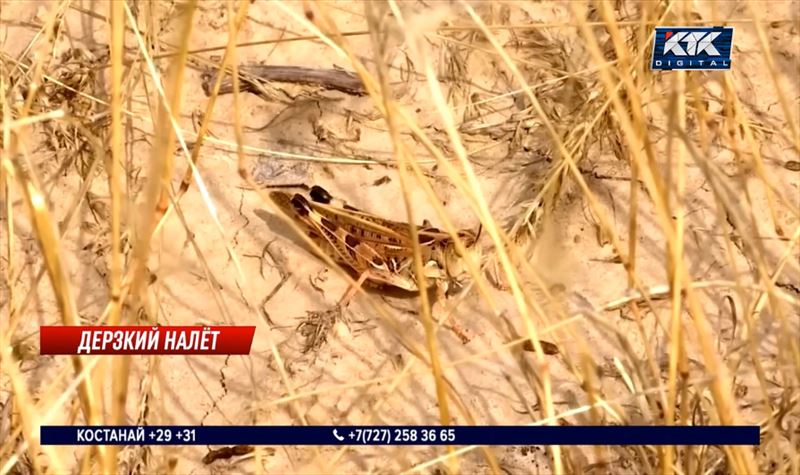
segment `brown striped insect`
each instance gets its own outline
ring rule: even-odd
[[[422,279],[416,277],[413,267],[413,243],[408,224],[379,217],[340,202],[338,206],[334,204],[334,199],[324,188],[317,186],[291,185],[308,190],[307,197],[299,193],[291,194],[284,191],[271,191],[269,197],[284,214],[298,224],[313,242],[339,265],[359,277],[356,286],[350,289],[339,304],[345,304],[361,284],[368,283],[379,286],[390,286],[413,292],[419,290]],[[431,279],[439,294],[448,294],[461,287],[467,275],[451,235],[432,226],[426,220],[422,226],[416,226],[418,242],[422,252],[425,280]],[[467,248],[472,248],[477,241],[479,234],[468,230],[461,230],[457,234]]]

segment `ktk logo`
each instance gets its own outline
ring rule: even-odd
[[[670,70],[677,69],[700,70],[730,69],[730,59],[732,47],[733,27],[698,28],[684,27],[656,27],[653,48],[652,69]]]
[[[717,32],[704,33],[702,32],[680,32],[674,33],[669,31],[664,34],[666,39],[663,54],[671,53],[670,52],[678,56],[695,56],[701,53],[705,53],[711,56],[720,56],[719,51],[714,47],[713,42],[721,33]],[[681,47],[680,42],[686,43],[686,51]]]

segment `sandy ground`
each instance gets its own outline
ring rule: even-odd
[[[230,324],[257,326],[250,356],[134,358],[127,412],[130,424],[437,424],[438,412],[432,376],[368,304],[368,299],[389,308],[407,340],[421,346],[425,335],[415,309],[418,302],[375,293],[357,297],[342,319],[327,323],[327,339],[311,348],[299,325],[313,313],[330,309],[347,289],[347,282],[317,259],[238,177],[233,130],[233,95],[223,95],[214,110],[211,132],[218,140],[205,144],[199,172],[215,208],[213,216],[194,183],[179,205],[185,224],[173,214],[156,237],[149,269],[158,279],[149,289],[149,308],[163,325]],[[369,98],[279,83],[274,101],[243,93],[240,109],[249,168],[259,184],[317,183],[357,207],[400,221],[406,218],[396,169],[385,165],[393,154],[386,126]],[[502,317],[492,317],[485,301],[472,289],[454,310],[459,323],[475,337],[464,346],[450,330],[439,330],[439,344],[452,382],[475,424],[526,424],[542,417],[530,382],[537,379],[532,353],[502,347],[524,329],[510,293],[490,286]],[[561,291],[571,312],[581,305],[598,308],[627,294],[627,277],[576,185],[566,184],[557,209],[538,229],[530,263],[551,288]],[[444,449],[428,447],[317,448],[277,447],[262,454],[202,464],[209,447],[126,448],[122,457],[145,472],[207,473],[250,472],[258,462],[267,472],[320,471],[329,463],[338,472],[396,472],[442,454]],[[638,404],[616,369],[621,362],[614,332],[627,336],[640,358],[648,350],[665,362],[666,341],[656,328],[669,322],[669,303],[660,301],[639,327],[626,308],[598,313],[604,325],[588,325],[579,317],[542,337],[557,344],[561,353],[548,357],[557,412],[562,412],[588,402],[572,370],[579,347],[570,335],[580,333],[603,371],[597,376],[607,398],[635,415]],[[788,140],[773,81],[767,74],[753,25],[736,23],[733,81],[747,111],[759,127],[754,129],[769,175],[788,202],[799,200],[798,172],[786,169],[786,161],[798,159]],[[512,151],[508,132],[463,137],[495,216],[503,224],[519,216],[539,185],[536,181],[554,153],[540,125],[524,130],[524,146]],[[688,262],[694,280],[753,280],[752,265],[737,248],[727,248],[720,238],[733,231],[718,214],[713,192],[698,166],[689,164],[685,190]],[[467,103],[515,89],[487,42],[477,41],[478,48],[458,46],[476,41],[465,32],[438,35],[431,43],[442,77],[460,73],[468,78],[449,88],[455,120],[460,124],[470,119]],[[88,322],[97,322],[106,304],[108,222],[95,217],[85,202],[63,239],[63,251],[80,314]],[[767,211],[767,193],[748,164],[738,163],[729,147],[716,140],[718,120],[705,129],[712,135],[707,158],[728,175],[732,192],[760,212],[751,217],[773,270],[785,248]],[[631,169],[612,148],[595,146],[581,164],[584,178],[602,205],[627,249]],[[445,148],[449,146],[423,76],[407,71],[408,51],[395,33],[389,62],[397,99]],[[34,348],[22,365],[34,395],[49,385],[67,364],[66,358],[35,356],[36,326],[59,323],[47,278],[41,280],[20,332]],[[39,130],[26,144],[47,188],[54,215],[62,220],[80,184],[70,157],[44,146],[47,131]],[[327,68],[348,65],[319,41],[298,41],[239,48],[238,62]],[[640,198],[637,271],[644,286],[666,285],[665,245],[651,202]],[[142,191],[152,135],[151,107],[139,81],[127,106],[134,114],[126,148],[132,159],[130,194]],[[15,57],[26,46],[45,17],[49,2],[3,4],[3,50]],[[238,38],[239,43],[309,34],[296,20],[274,5],[255,2]],[[782,23],[766,27],[781,85],[797,114],[797,23]],[[67,11],[54,55],[75,48],[99,52],[107,40],[104,21],[77,10]],[[479,9],[486,19],[496,23],[567,22],[570,14],[564,4],[534,3]],[[225,45],[228,14],[224,2],[203,2],[195,16],[191,50]],[[497,31],[533,85],[548,77],[540,71],[543,39],[526,32]],[[551,469],[543,447],[495,447],[496,460],[510,473],[548,473]],[[17,289],[23,296],[42,261],[20,200],[15,206],[16,251],[28,264]],[[704,291],[702,302],[722,346],[733,338],[726,298],[733,298],[740,312],[745,304],[728,288]],[[660,73],[646,109],[661,166],[667,169],[663,91],[669,90],[670,74]],[[207,101],[199,68],[188,69],[180,125],[190,138]],[[457,226],[474,230],[479,222],[452,185],[435,173],[435,190]],[[442,4],[429,10],[403,7],[414,28],[466,24],[466,16]],[[760,421],[751,365],[729,362],[745,395],[739,399],[747,423]],[[330,13],[343,32],[367,29],[360,4],[332,3]],[[154,26],[165,48],[178,42],[181,9],[160,4],[161,23]],[[548,28],[545,39],[570,49],[575,66],[589,63],[573,28]],[[765,368],[770,379],[779,371],[769,359],[777,344],[775,322],[763,321],[756,330],[763,334]],[[482,125],[501,124],[520,109],[512,96],[490,103],[496,112],[480,117]],[[790,2],[763,2],[762,16],[770,21],[793,20]],[[540,93],[568,115],[569,87],[562,82]],[[412,193],[417,217],[441,224],[422,190]],[[788,237],[799,224],[789,208],[776,205],[776,221]],[[778,281],[797,297],[800,277],[794,258]],[[464,474],[488,470],[479,450],[463,455]],[[692,352],[690,381],[708,384],[701,358]],[[371,59],[368,36],[348,37],[354,52]],[[746,18],[747,13],[723,3],[715,14],[724,19]],[[91,187],[101,209],[109,195],[103,178]],[[709,74],[706,94],[721,97],[720,74]],[[78,412],[74,403],[50,422],[67,424]],[[591,463],[596,454],[572,447],[573,459]],[[183,154],[176,152],[176,186],[187,164]],[[407,140],[421,161],[431,158],[422,146]],[[340,158],[373,159],[369,164],[342,164]],[[551,311],[547,321],[538,321],[541,332],[556,322]],[[454,423],[469,424],[464,412],[455,410]],[[567,418],[573,425],[588,421],[586,413]],[[710,111],[722,113],[722,104],[711,101]],[[712,12],[701,6],[697,12],[708,19]],[[300,3],[287,6],[302,16]],[[138,210],[128,209],[128,223]],[[69,461],[72,448],[61,449]],[[699,135],[699,124],[688,125]]]

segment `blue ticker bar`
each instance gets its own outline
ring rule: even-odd
[[[699,445],[759,445],[760,437],[758,426],[41,426],[41,443],[45,445],[454,445]]]

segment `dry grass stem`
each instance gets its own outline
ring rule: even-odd
[[[791,2],[412,2],[312,1],[0,2],[0,474],[55,473],[798,473],[800,454],[800,146],[798,17]],[[758,425],[760,446],[349,446],[336,447],[42,446],[39,427],[46,425],[650,425],[655,426]],[[254,325],[257,332],[249,355],[125,356],[41,356],[37,339],[42,325]],[[735,26],[732,68],[719,71],[655,71],[650,68],[655,25]]]

